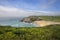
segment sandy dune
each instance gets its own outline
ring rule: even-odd
[[[56,22],[50,21],[34,21],[33,23],[37,24],[38,26],[43,27],[48,25],[59,24],[60,24],[60,22]]]

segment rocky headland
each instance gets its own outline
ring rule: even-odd
[[[44,18],[39,17],[41,16],[28,16],[30,17],[26,17],[21,20],[21,22],[31,23],[36,24],[41,27],[49,25],[59,24],[60,26],[60,22],[55,21],[57,22],[53,21],[55,20],[49,20],[50,17],[46,19]],[[50,18],[53,19],[53,17]]]

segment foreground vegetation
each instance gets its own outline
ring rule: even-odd
[[[49,25],[51,26],[42,27],[44,28],[38,27],[17,27],[5,26],[0,26],[0,40],[60,40],[60,25]]]

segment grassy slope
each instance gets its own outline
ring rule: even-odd
[[[45,20],[54,21],[59,21],[60,23],[60,16],[38,16],[41,18]]]
[[[34,27],[29,28],[31,27],[22,27],[18,28],[20,27],[17,28],[8,26],[0,26],[0,40],[60,40],[60,25],[49,25],[51,26],[47,26],[42,28],[38,27],[40,28],[36,27],[37,28]]]

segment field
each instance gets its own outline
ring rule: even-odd
[[[44,20],[53,21],[55,21],[60,22],[60,16],[38,16]]]
[[[0,40],[60,40],[60,25],[50,25],[48,26],[40,28],[42,27],[17,27],[5,26],[0,26]]]

